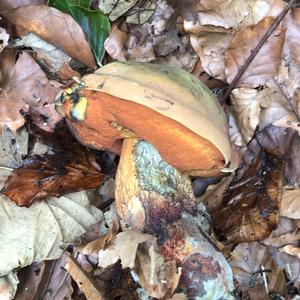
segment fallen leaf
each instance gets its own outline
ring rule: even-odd
[[[78,72],[71,68],[70,64],[66,62],[62,65],[62,66],[59,71],[59,78],[64,82],[68,81],[67,82],[66,85],[70,85],[74,82],[73,78],[75,77],[79,78],[80,76],[80,74]]]
[[[29,265],[33,262],[58,258],[62,253],[62,249],[81,235],[92,225],[98,222],[102,219],[102,212],[90,205],[85,191],[74,193],[58,198],[49,198],[46,202],[36,203],[29,208],[19,207],[14,203],[4,196],[1,196],[0,201],[1,230],[0,235],[1,240],[0,251],[1,262],[0,267],[0,276],[4,276],[14,269]]]
[[[216,208],[213,212],[212,216],[217,230],[225,235],[227,241],[237,243],[261,240],[267,237],[277,225],[278,217],[278,210],[280,205],[283,176],[283,159],[276,138],[284,143],[285,134],[280,135],[281,131],[275,135],[276,131],[271,126],[270,128],[258,133],[256,137],[260,145],[254,140],[250,143],[249,150],[245,153],[244,162],[246,170],[241,177],[237,172],[224,196],[221,208]],[[245,159],[251,152],[252,158],[245,162]]]
[[[192,46],[194,50],[198,55],[201,60],[204,70],[211,76],[217,79],[225,81],[225,70],[224,55],[233,37],[232,33],[220,32],[211,32],[201,32],[199,35],[193,34],[190,35],[190,41]]]
[[[46,4],[47,1],[45,0],[2,0],[0,3],[0,11],[13,9],[16,8],[23,6],[30,5],[35,5]]]
[[[238,87],[244,86],[245,87],[256,87],[264,84],[273,77],[277,75],[281,59],[283,45],[284,41],[285,31],[282,27],[278,27],[263,45],[237,84]],[[256,25],[240,30],[235,36],[231,42],[229,48],[225,54],[225,73],[227,82],[230,83],[235,77],[263,36],[270,27],[274,20],[274,17],[266,17]]]
[[[220,5],[216,6],[214,9],[206,11],[198,11],[198,22],[202,25],[211,25],[221,27],[228,29],[230,28],[237,29],[241,26],[242,21],[244,20],[251,10],[247,2],[243,0],[234,0],[230,1],[225,1]]]
[[[207,26],[222,27],[228,29],[233,29],[236,31],[250,25],[255,25],[265,17],[270,16],[276,17],[283,9],[285,7],[285,3],[281,0],[262,0],[258,1],[246,0],[234,0],[230,1],[209,1],[211,6],[215,6],[207,10],[198,10],[198,18],[196,23],[203,26]],[[186,26],[191,26],[192,21],[190,21]]]
[[[52,150],[52,154],[45,154],[42,156],[37,156],[27,157],[23,162],[22,166],[14,170],[11,174],[5,185],[4,194],[19,205],[29,206],[35,201],[45,199],[50,196],[58,197],[71,192],[87,189],[97,188],[101,183],[103,176],[100,171],[100,167],[96,161],[96,158],[91,152],[81,145],[72,137],[64,123],[56,128],[55,132],[51,134],[41,130],[34,135],[41,135]]]
[[[268,272],[266,276],[268,285],[268,290],[269,294],[278,294],[282,296],[287,297],[288,295],[288,290],[286,280],[286,276],[283,267],[279,267],[274,261],[273,259],[270,259],[264,267],[265,270],[270,270],[270,272]]]
[[[238,282],[240,287],[241,286],[244,288],[248,288],[253,285],[253,280],[256,284],[263,283],[262,278],[259,273],[261,270],[261,266],[266,264],[270,257],[270,255],[266,247],[257,242],[252,242],[250,243],[241,243],[235,247],[235,248],[232,252],[230,263],[233,271],[234,277]]]
[[[108,15],[110,20],[114,21],[120,17],[124,14],[138,2],[138,0],[121,0],[117,2],[113,0],[100,0],[99,3],[99,9],[101,10]]]
[[[285,166],[285,183],[289,188],[293,187],[297,190],[300,186],[300,168],[299,170],[300,158],[299,154],[300,148],[300,137],[298,132],[293,130],[292,130],[294,133],[293,137],[290,143],[289,151],[287,154]]]
[[[81,254],[88,255],[96,255],[98,254],[100,250],[105,250],[109,244],[113,243],[112,242],[115,238],[117,234],[119,226],[117,222],[113,222],[112,226],[107,234],[98,238],[83,246],[81,249],[77,247],[77,249]]]
[[[101,290],[97,288],[95,284],[91,278],[80,266],[76,261],[75,259],[70,256],[69,256],[66,262],[65,268],[76,282],[77,283],[79,288],[83,291],[87,299],[92,300],[104,300],[105,298],[102,291]]]
[[[60,89],[61,85],[57,82],[48,79],[40,67],[26,51],[20,54],[15,63],[16,55],[15,51],[5,51],[1,53],[2,57],[0,61],[0,68],[2,72],[2,80],[0,86],[3,90],[0,96],[1,109],[0,112],[0,128],[7,127],[14,131],[23,126],[24,122],[24,118],[20,113],[21,110],[26,111],[30,108],[39,115],[43,116],[39,125],[41,127],[51,131],[59,120],[61,120],[61,116],[55,111],[54,104],[54,100]]]
[[[183,0],[185,1],[179,0],[167,0],[168,4],[172,5],[172,6],[177,12],[177,13],[185,19],[194,23],[197,19],[197,13],[200,8],[203,8],[201,4],[202,1],[192,0]],[[219,0],[217,1],[213,1],[218,3],[214,5],[218,5],[220,2],[224,2],[224,0]]]
[[[121,299],[140,300],[137,293],[138,287],[137,283],[134,281],[131,270],[129,268],[123,269],[120,261],[117,261],[115,264],[102,270],[98,269],[93,272],[93,276],[97,282],[97,286],[101,287],[102,291],[105,292],[106,299],[114,299],[116,300]],[[145,295],[146,299],[149,297]]]
[[[14,299],[14,296],[17,290],[18,279],[16,274],[14,273],[10,273],[5,276],[1,277],[0,278],[0,294],[1,300],[9,300]]]
[[[18,286],[14,300],[29,300],[34,299],[35,295],[44,272],[44,268],[45,266],[44,262],[40,262],[42,263],[33,263],[33,264],[22,269],[18,271],[18,279],[19,281]]]
[[[126,60],[134,60],[144,62],[149,62],[172,54],[172,58],[178,53],[186,54],[188,47],[188,37],[185,45],[184,41],[184,34],[180,39],[178,29],[176,26],[176,16],[174,13],[174,9],[165,1],[161,0],[157,2],[155,11],[151,18],[147,22],[142,25],[135,25],[129,24],[127,32],[128,32],[125,44],[125,56]]]
[[[235,110],[236,115],[238,124],[243,136],[243,139],[248,143],[252,137],[255,130],[259,123],[259,117],[261,109],[260,102],[259,92],[255,89],[247,88],[239,88],[233,90],[230,97]]]
[[[145,234],[138,231],[129,230],[129,231],[122,232],[118,234],[112,243],[108,248],[104,250],[100,250],[98,254],[99,262],[99,266],[103,268],[107,267],[113,264],[120,259],[123,268],[133,268],[135,264],[136,252],[139,244],[149,240],[155,239],[155,237],[149,234]]]
[[[42,39],[60,49],[70,56],[89,67],[94,69],[96,67],[93,55],[89,45],[81,28],[71,16],[67,15],[52,7],[45,5],[39,5],[35,6],[31,5],[27,5],[14,9],[2,12],[7,19],[14,24],[31,32],[36,34]]]
[[[280,209],[280,215],[283,216],[294,219],[300,219],[300,192],[299,188],[294,190],[284,190],[282,195],[282,199]]]
[[[75,294],[72,285],[72,279],[64,268],[65,264],[66,255],[62,255],[59,259],[47,261],[39,263],[34,263],[26,267],[19,270],[18,275],[19,282],[17,291],[14,300],[29,300],[36,299],[51,300],[55,298],[58,299],[71,300],[73,295]]]
[[[284,252],[290,255],[295,256],[300,259],[300,248],[296,246],[292,245],[286,245],[279,249],[279,251]]]
[[[295,116],[281,92],[274,83],[269,83],[261,90],[250,88],[238,88],[233,90],[230,97],[232,102],[239,127],[245,141],[249,142],[252,137],[254,132],[257,127],[261,129],[271,124],[278,124],[278,120],[288,117],[290,119],[296,120]]]
[[[139,25],[143,24],[149,20],[155,11],[156,7],[156,1],[143,1],[145,2],[138,1],[136,5],[131,8],[128,12],[126,12],[127,17],[126,18],[126,22],[130,24],[135,24]]]
[[[298,241],[300,237],[300,233],[297,229],[294,223],[294,220],[284,217],[280,217],[277,228],[264,240],[261,243],[266,246],[277,247],[281,247],[289,243],[293,243]]]
[[[298,258],[294,256],[287,254],[288,253],[278,251],[278,248],[270,246],[267,246],[268,250],[271,254],[273,259],[278,266],[285,269],[285,273],[288,280],[296,285],[299,285],[300,281],[299,282],[300,274],[300,263]]]
[[[125,61],[124,45],[127,37],[127,33],[123,31],[118,28],[119,24],[117,23],[112,25],[112,28],[108,37],[105,41],[104,46],[106,51],[110,56],[110,57],[119,61]]]
[[[24,127],[17,131],[18,132],[13,132],[6,127],[0,132],[0,167],[15,168],[21,166],[23,159],[28,153],[28,133]]]
[[[15,47],[19,46],[32,48],[37,54],[37,61],[52,73],[59,73],[61,69],[71,58],[66,54],[62,51],[54,46],[46,42],[39,37],[33,33],[29,33],[29,34],[18,39],[11,44]]]
[[[300,61],[299,56],[297,51],[298,45],[300,46],[299,42],[300,36],[300,22],[299,17],[300,9],[298,8],[293,8],[293,10],[288,14],[284,20],[284,26],[285,24],[287,30],[286,31],[284,51],[285,56],[291,61],[289,63],[291,70],[292,73],[297,73],[300,67]]]

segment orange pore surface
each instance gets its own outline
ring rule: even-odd
[[[63,108],[67,116],[69,125],[73,133],[80,142],[91,148],[109,150],[120,155],[123,137],[119,131],[111,126],[111,122],[116,122],[123,127],[131,130],[139,137],[153,144],[156,148],[164,160],[174,167],[181,171],[204,170],[221,169],[224,165],[224,160],[223,156],[217,148],[209,141],[199,136],[181,124],[147,107],[137,103],[112,96],[103,92],[92,90],[84,89],[80,91],[80,96],[85,96],[88,100],[88,106],[85,120],[80,122],[73,120],[70,116],[70,110],[71,106],[69,102],[63,104]]]

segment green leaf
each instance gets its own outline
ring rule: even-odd
[[[90,0],[48,0],[48,5],[56,8],[65,13],[70,15],[79,23],[89,42],[98,65],[101,65],[105,53],[104,44],[105,39],[108,37],[110,29],[110,23],[108,17],[99,10],[90,10]]]

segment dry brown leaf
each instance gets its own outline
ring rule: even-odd
[[[0,5],[0,11],[13,9],[16,8],[23,6],[30,5],[37,5],[46,4],[47,2],[47,0],[1,0]]]
[[[300,219],[300,189],[297,189],[293,190],[284,190],[283,192],[281,204],[280,209],[280,215],[283,216],[294,219]]]
[[[76,261],[75,259],[70,256],[67,260],[65,267],[65,268],[76,282],[78,285],[79,289],[83,291],[87,299],[92,300],[105,300],[105,296],[103,295],[102,291],[98,289],[94,282],[90,277],[80,266]]]
[[[277,247],[275,248],[281,247],[289,243],[293,243],[298,241],[300,237],[300,231],[296,228],[294,220],[284,217],[280,217],[279,221],[278,222],[278,227],[264,240],[261,243],[266,246],[270,246],[274,248]]]
[[[268,285],[268,290],[270,294],[279,294],[286,297],[287,295],[287,289],[286,276],[283,267],[279,267],[274,261],[273,259],[270,259],[264,267],[264,269],[266,269],[272,271],[266,274]]]
[[[149,234],[145,234],[138,231],[129,230],[129,231],[122,232],[118,234],[112,244],[108,248],[104,250],[100,250],[98,255],[99,259],[99,266],[103,268],[107,267],[113,264],[120,259],[122,264],[122,268],[133,268],[135,264],[136,252],[139,244],[149,240],[155,239],[155,237]]]
[[[284,252],[290,255],[295,256],[300,259],[300,248],[296,246],[292,245],[287,245],[279,249],[279,251]]]
[[[95,281],[100,288],[103,293],[105,293],[105,300],[118,300],[122,299],[127,300],[139,300],[141,299],[138,295],[137,291],[138,285],[134,280],[131,274],[131,270],[128,268],[124,269],[123,270],[120,260],[111,266],[102,270],[97,268],[93,273]],[[148,299],[148,297],[145,298]]]
[[[198,6],[200,2],[201,1],[193,0],[186,0],[188,1],[182,0],[167,0],[167,3],[173,7],[178,13],[180,16],[187,20],[194,22],[197,20],[197,16]]]
[[[3,12],[4,16],[12,23],[33,33],[34,33],[47,42],[61,49],[75,59],[91,68],[96,68],[95,61],[91,49],[80,26],[72,17],[52,7],[45,5],[36,5],[38,6],[29,5]]]
[[[193,21],[185,22],[185,26],[189,27],[194,26],[198,23],[198,25],[221,27],[229,29],[239,30],[247,26],[256,24],[260,21],[267,16],[272,16],[276,17],[283,9],[285,5],[284,1],[280,0],[232,0],[230,1],[221,1],[224,3],[216,3],[216,1],[210,1],[211,5],[218,4],[212,8],[206,11],[199,10],[197,22],[192,25]]]
[[[68,84],[66,85],[69,85],[74,82],[73,79],[73,77],[80,77],[80,75],[77,71],[73,70],[68,62],[65,62],[61,68],[60,67],[59,73],[59,77],[63,82],[68,81]]]
[[[198,35],[194,34],[190,35],[190,41],[193,48],[200,58],[204,69],[209,75],[217,79],[224,80],[225,82],[225,73],[224,54],[228,47],[233,37],[233,35],[229,33],[217,32],[204,32]]]
[[[277,74],[280,63],[285,33],[284,27],[278,27],[264,44],[239,81],[237,86],[252,87],[263,85]],[[274,17],[267,17],[254,26],[245,28],[238,32],[231,42],[228,50],[225,54],[225,72],[227,83],[233,82],[232,81],[246,61],[263,36],[270,27],[274,20]]]
[[[229,242],[245,242],[261,240],[267,237],[277,225],[278,217],[278,209],[280,204],[283,175],[283,157],[278,144],[278,140],[283,143],[287,133],[277,132],[275,127],[270,127],[257,134],[256,139],[252,140],[248,150],[244,156],[244,161],[243,165],[246,170],[242,175],[237,172],[226,193],[224,194],[222,206],[214,210],[212,216],[215,223],[215,227],[218,231],[223,233]]]
[[[14,300],[24,300],[41,299],[45,300],[60,299],[68,300],[72,299],[72,295],[74,291],[72,285],[72,280],[64,268],[66,261],[66,255],[62,255],[58,260],[43,261],[42,263],[35,263],[31,265],[21,269],[18,273],[18,279],[21,281],[18,285],[18,289]],[[44,293],[45,289],[47,291],[46,296]]]
[[[106,249],[109,244],[114,240],[118,231],[119,226],[117,222],[113,222],[112,226],[108,233],[106,235],[102,236],[91,242],[85,245],[84,245],[81,250],[78,246],[77,248],[79,252],[85,255],[98,255],[99,251],[102,250]]]
[[[66,53],[52,45],[46,42],[39,37],[33,33],[28,34],[18,39],[13,41],[10,46],[17,47],[30,47],[35,53],[35,58],[38,63],[49,73],[55,75],[59,72],[63,65],[68,63],[71,59]]]
[[[234,0],[230,1],[226,1],[222,4],[218,6],[213,10],[203,11],[198,12],[198,21],[203,25],[210,25],[222,27],[226,28],[230,28],[239,29],[240,24],[249,13],[250,8],[246,0]]]
[[[59,197],[65,194],[77,191],[92,189],[99,187],[104,176],[101,172],[100,167],[96,160],[96,157],[89,151],[75,140],[68,131],[66,127],[61,126],[56,128],[55,132],[52,136],[52,150],[55,154],[47,154],[40,156],[27,157],[23,162],[22,166],[12,171],[6,183],[3,193],[20,206],[29,206],[34,202],[40,200],[44,200],[51,196]],[[60,140],[56,146],[55,139]],[[62,148],[58,148],[62,145]]]
[[[259,117],[261,109],[260,104],[260,99],[259,94],[260,92],[255,89],[247,88],[239,88],[233,90],[231,94],[231,100],[235,110],[238,124],[240,129],[243,136],[244,141],[249,142],[252,137],[255,130],[259,122]]]
[[[234,278],[238,281],[240,286],[247,287],[251,286],[251,279],[254,280],[251,277],[255,274],[260,275],[256,273],[261,270],[261,265],[265,265],[268,260],[269,260],[270,256],[266,247],[257,242],[252,242],[250,243],[242,243],[236,246],[232,253],[230,264],[233,270]],[[258,278],[256,284],[262,282],[262,278]]]
[[[43,128],[52,131],[55,125],[62,117],[55,111],[54,104],[54,100],[60,89],[61,85],[57,82],[49,80],[38,64],[34,60],[27,52],[21,53],[15,63],[16,55],[15,51],[6,51],[1,53],[0,66],[2,79],[0,84],[0,88],[3,90],[0,96],[1,109],[0,112],[0,127],[3,128],[5,126],[9,127],[14,132],[24,124],[24,120],[20,113],[20,110],[27,111],[30,109],[39,115],[43,116],[39,124],[38,125]]]
[[[235,111],[238,124],[241,132],[245,141],[249,142],[257,126],[261,129],[271,124],[277,125],[280,120],[287,118],[292,119],[295,123],[296,119],[294,114],[291,110],[286,100],[281,92],[274,83],[268,83],[264,89],[258,91],[257,89],[249,88],[238,88],[233,90],[230,97]]]
[[[298,50],[300,46],[300,8],[293,8],[291,12],[288,14],[284,20],[284,25],[286,26],[287,30],[286,29],[285,44],[284,48],[285,52],[285,56],[289,58],[290,62],[289,64],[292,69],[291,71],[293,72],[298,71],[299,73],[300,63],[300,59],[299,55]]]
[[[127,33],[126,32],[119,29],[119,24],[117,23],[113,24],[109,36],[106,40],[104,44],[105,49],[107,53],[111,56],[111,58],[115,59],[119,61],[125,61],[124,45],[127,37]]]
[[[285,274],[289,281],[294,283],[294,284],[299,286],[300,282],[300,263],[298,258],[294,256],[290,255],[286,254],[288,253],[278,251],[278,248],[275,248],[271,246],[268,246],[268,249],[271,254],[274,261],[277,265],[285,269]]]

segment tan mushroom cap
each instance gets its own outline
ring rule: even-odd
[[[207,87],[200,82],[192,75],[178,68],[151,64],[133,63],[111,63],[99,69],[94,73],[82,78],[87,88],[80,91],[80,95],[87,97],[88,103],[86,117],[83,122],[70,121],[71,127],[78,139],[91,147],[109,149],[115,152],[119,152],[126,129],[128,129],[138,137],[142,138],[152,143],[167,162],[180,170],[190,173],[195,170],[203,170],[203,175],[215,173],[228,163],[231,156],[231,149],[227,131],[227,124],[225,115],[217,100]],[[65,112],[71,109],[71,104],[64,103]]]

